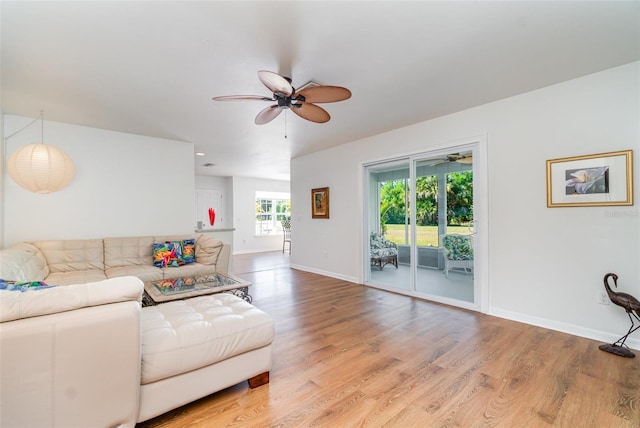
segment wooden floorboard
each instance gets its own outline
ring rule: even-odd
[[[599,342],[396,294],[289,268],[288,256],[277,253],[234,256],[234,274],[252,282],[253,304],[270,314],[276,322],[276,337],[274,343],[274,365],[269,384],[253,389],[244,382],[138,425],[139,428],[226,427],[633,427],[640,427],[640,358],[627,359],[599,351]]]

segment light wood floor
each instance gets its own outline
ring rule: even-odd
[[[269,384],[252,390],[244,382],[142,424],[138,427],[485,427],[640,427],[640,358],[627,359],[599,351],[599,342],[395,294],[288,268],[287,256],[280,253],[234,256],[234,273],[254,283],[251,289],[255,305],[272,315],[276,322],[275,363]]]

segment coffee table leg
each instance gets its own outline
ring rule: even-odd
[[[244,300],[249,303],[252,303],[252,296],[249,295],[248,291],[248,287],[241,287],[243,288],[239,288],[227,291],[227,292],[232,294],[243,299]]]
[[[143,292],[142,299],[142,307],[150,306],[154,306],[157,304],[148,294],[146,290]]]

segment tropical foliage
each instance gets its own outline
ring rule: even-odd
[[[448,173],[446,179],[447,209],[447,225],[463,225],[469,223],[473,218],[473,180],[472,171]],[[386,224],[405,224],[405,214],[409,219],[409,183],[405,180],[395,180],[380,183],[380,208],[381,222],[384,230]],[[438,224],[438,183],[437,176],[424,176],[416,179],[416,226],[432,226]]]
[[[473,179],[472,170],[463,172],[451,173],[447,175],[447,210],[448,224],[455,225],[459,225],[466,224],[473,220]]]

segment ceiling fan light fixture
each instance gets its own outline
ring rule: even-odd
[[[270,71],[260,70],[258,74],[259,79],[272,93],[272,98],[263,97],[255,95],[216,96],[212,99],[216,101],[249,100],[261,100],[276,103],[259,112],[254,121],[258,125],[263,125],[269,123],[279,115],[282,110],[290,109],[298,116],[309,121],[317,123],[324,123],[330,120],[330,115],[322,108],[313,103],[328,103],[346,100],[351,97],[351,92],[346,88],[335,86],[324,86],[312,81],[306,83],[297,91],[291,84],[292,80]]]

